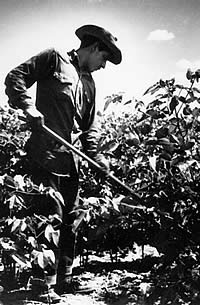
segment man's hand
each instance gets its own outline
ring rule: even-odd
[[[34,107],[31,107],[27,108],[24,112],[25,116],[26,114],[26,118],[27,124],[28,122],[33,130],[43,127],[41,126],[44,125],[44,117],[41,112],[40,112]]]
[[[109,161],[105,158],[103,154],[97,154],[94,159],[101,167],[105,172],[108,172],[110,168],[109,163]]]

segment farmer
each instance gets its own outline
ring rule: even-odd
[[[99,133],[95,123],[95,85],[91,73],[105,67],[108,60],[116,65],[120,63],[122,58],[120,49],[116,45],[116,38],[109,32],[103,28],[95,25],[85,25],[77,29],[75,33],[81,41],[80,48],[68,52],[51,48],[43,51],[20,65],[9,72],[5,80],[6,92],[9,98],[9,105],[14,108],[22,109],[32,129],[31,135],[25,146],[29,168],[31,175],[32,181],[38,185],[51,186],[56,190],[60,192],[66,204],[55,211],[62,219],[62,224],[60,229],[59,248],[55,253],[56,259],[55,265],[47,268],[45,277],[48,290],[48,294],[44,288],[37,294],[40,301],[50,300],[55,303],[61,297],[56,293],[64,293],[68,288],[69,279],[72,272],[72,267],[74,256],[75,235],[71,230],[75,215],[71,212],[78,202],[78,170],[77,157],[49,136],[40,128],[43,123],[68,142],[73,143],[79,137],[84,152],[108,170],[107,160],[101,155],[96,154],[96,149]],[[27,91],[35,83],[37,83],[36,102],[32,100]],[[43,271],[33,267],[33,277],[42,278]]]

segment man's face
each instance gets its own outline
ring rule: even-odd
[[[98,47],[97,47],[93,50],[92,50],[88,58],[87,67],[89,72],[93,72],[102,68],[105,68],[107,60],[109,56],[109,53],[106,51],[99,51]]]

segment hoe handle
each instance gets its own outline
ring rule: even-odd
[[[60,143],[62,144],[67,148],[87,161],[89,161],[87,162],[95,167],[95,168],[104,173],[104,175],[112,180],[122,187],[131,194],[133,198],[139,201],[141,201],[141,200],[140,196],[133,191],[130,187],[122,182],[116,177],[111,173],[106,171],[96,162],[78,149],[76,148],[71,144],[56,133],[45,125],[42,125],[42,129],[49,135],[51,136]]]

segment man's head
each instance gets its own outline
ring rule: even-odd
[[[101,68],[105,68],[106,62],[107,60],[115,64],[119,64],[122,59],[121,51],[116,45],[117,40],[111,33],[100,27],[93,25],[85,25],[76,30],[76,34],[79,38],[81,40],[81,44],[78,52],[80,59],[81,68],[87,71],[92,72]]]

